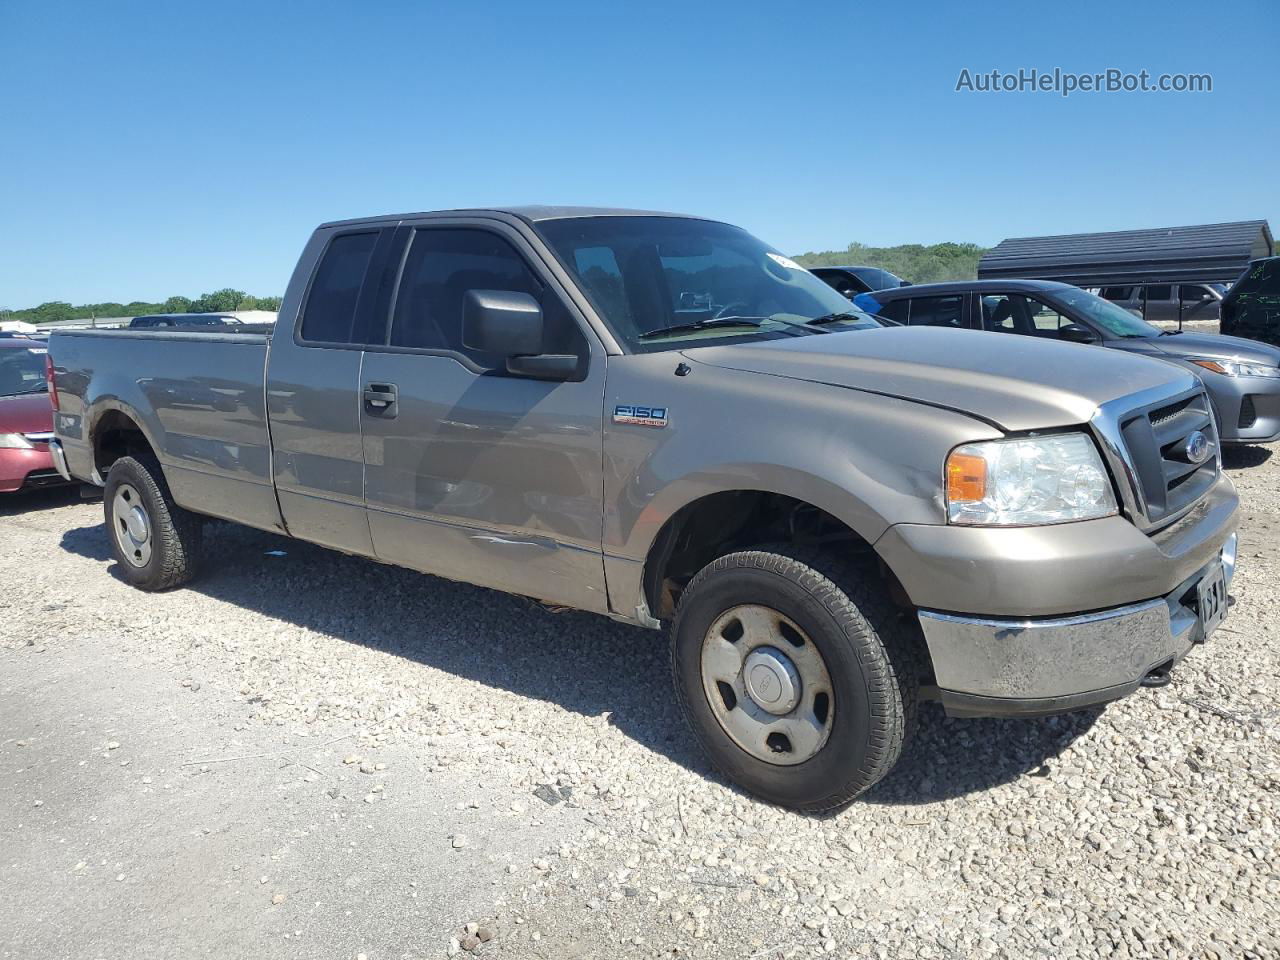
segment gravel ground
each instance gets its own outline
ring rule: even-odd
[[[144,596],[114,578],[98,505],[56,492],[0,505],[0,832],[0,885],[6,892],[0,956],[440,957],[790,957],[1280,956],[1280,762],[1280,592],[1280,458],[1257,446],[1230,454],[1229,469],[1244,499],[1240,566],[1228,623],[1176,671],[1173,684],[1094,712],[1036,721],[950,721],[928,704],[908,756],[883,784],[839,815],[813,819],[759,803],[721,782],[700,758],[675,709],[660,635],[349,557],[226,524],[210,527],[207,573],[187,590]]]

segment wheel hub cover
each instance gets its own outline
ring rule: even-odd
[[[793,710],[799,701],[801,692],[801,683],[798,673],[789,658],[774,647],[761,647],[753,651],[746,659],[744,666],[744,679],[747,692],[754,702],[770,713],[781,716]]]
[[[136,541],[140,543],[147,541],[149,534],[149,525],[145,514],[139,507],[133,507],[127,515],[126,522],[129,534]]]

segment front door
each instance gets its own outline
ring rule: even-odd
[[[375,554],[381,559],[427,572],[593,611],[607,612],[602,555],[602,418],[605,368],[603,351],[586,333],[525,240],[511,228],[493,221],[449,220],[422,223],[413,231],[401,270],[385,347],[366,349],[361,376],[365,498]],[[540,300],[546,323],[544,352],[580,354],[580,379],[567,382],[540,381],[507,374],[504,359],[476,351],[462,342],[462,304],[467,290],[525,291]]]

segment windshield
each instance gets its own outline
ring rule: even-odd
[[[22,394],[42,392],[47,389],[45,377],[45,355],[47,351],[44,346],[33,343],[30,347],[0,349],[0,396],[13,396]]]
[[[871,291],[898,288],[905,284],[901,278],[887,270],[881,268],[867,267],[854,267],[851,271],[870,287]]]
[[[1080,289],[1072,289],[1067,291],[1053,290],[1053,298],[1088,322],[1103,331],[1105,339],[1126,339],[1158,337],[1162,334],[1161,330],[1120,306],[1096,295]]]
[[[580,284],[615,335],[635,353],[879,327],[881,323],[852,306],[850,302],[817,277],[741,229],[718,222],[671,217],[605,216],[544,221],[536,227]],[[818,318],[822,325],[807,325]]]

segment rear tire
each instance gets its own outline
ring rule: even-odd
[[[712,763],[732,781],[767,801],[817,814],[840,808],[877,783],[896,764],[915,719],[919,677],[917,639],[900,629],[897,610],[885,598],[881,579],[870,568],[854,566],[822,551],[780,546],[730,554],[711,563],[693,578],[682,595],[670,633],[676,696],[696,736]]]
[[[104,515],[112,550],[122,577],[133,586],[146,591],[166,590],[187,582],[196,574],[203,538],[203,525],[200,517],[180,507],[174,502],[158,462],[152,458],[126,456],[115,461],[108,474],[104,491]]]

